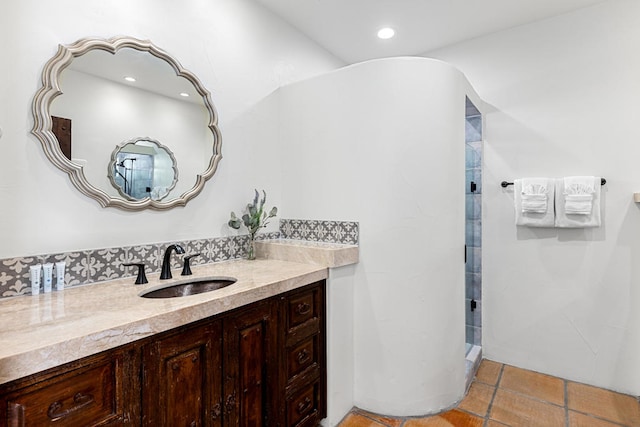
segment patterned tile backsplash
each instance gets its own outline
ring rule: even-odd
[[[0,259],[0,298],[31,294],[29,275],[29,266],[42,263],[62,261],[66,262],[65,277],[65,286],[84,285],[96,282],[134,276],[137,271],[135,267],[125,267],[123,263],[140,262],[146,263],[146,273],[156,273],[160,272],[164,250],[170,243],[178,243],[184,248],[186,255],[201,254],[191,260],[191,265],[199,265],[246,257],[249,240],[247,235],[222,237],[175,242],[164,242],[117,248],[94,249],[81,251]],[[358,244],[359,227],[357,222],[280,219],[280,231],[260,234],[257,239],[276,239],[280,238],[317,241],[332,243]],[[172,268],[181,268],[181,258],[174,256],[172,260]],[[56,278],[54,270],[54,288]]]
[[[357,245],[359,241],[359,225],[357,222],[337,221],[305,220],[289,219],[280,219],[280,232],[283,238],[287,239],[316,241],[330,243],[336,243]]]

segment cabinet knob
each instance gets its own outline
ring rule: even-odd
[[[310,312],[311,306],[311,305],[305,302],[306,303],[301,303],[297,305],[296,310],[297,314],[304,315],[308,314]]]
[[[298,353],[297,358],[298,364],[302,365],[302,364],[306,363],[309,359],[309,352],[306,350],[308,349],[303,349]]]
[[[297,413],[301,415],[305,413],[310,409],[312,405],[312,401],[309,397],[305,397],[304,401],[299,402],[297,405]]]

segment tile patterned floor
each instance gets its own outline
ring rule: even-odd
[[[538,427],[640,427],[640,402],[634,397],[495,362],[483,360],[467,395],[456,408],[434,416],[422,417],[395,418],[382,416],[354,408],[339,425],[339,427]]]

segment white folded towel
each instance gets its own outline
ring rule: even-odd
[[[578,228],[599,227],[601,224],[600,201],[601,191],[601,181],[600,177],[588,176],[576,176],[557,179],[555,184],[556,188],[555,194],[556,200],[556,217],[555,226],[562,228]]]
[[[590,215],[592,210],[593,204],[593,194],[569,194],[565,193],[565,213],[569,214]]]
[[[600,182],[595,185],[593,176],[572,176],[570,177],[564,177],[563,180],[565,188],[565,194],[593,194],[596,188],[600,187]]]
[[[578,176],[574,177],[567,177],[563,178],[564,183],[565,211],[567,214],[582,215],[590,215],[593,205],[594,181],[594,177],[590,176]]]
[[[514,180],[514,200],[516,215],[516,225],[534,227],[554,227],[554,212],[553,203],[548,203],[554,200],[554,188],[553,181],[548,178],[523,178]]]
[[[546,213],[548,205],[548,194],[527,194],[523,192],[521,196],[521,208],[523,213],[529,212],[532,213]]]

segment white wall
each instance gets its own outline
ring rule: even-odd
[[[354,284],[357,268],[356,264],[330,269],[326,295],[327,325],[327,416],[322,425],[336,426],[354,406],[354,317],[353,313],[354,305]]]
[[[640,207],[633,202],[631,193],[640,191],[640,143],[638,129],[640,121],[640,53],[640,1],[614,0],[562,16],[491,35],[426,54],[452,63],[464,72],[485,102],[493,107],[486,117],[483,195],[483,350],[486,357],[518,366],[636,395],[640,394],[640,309]],[[590,230],[539,230],[514,227],[513,189],[503,190],[499,181],[528,176],[560,177],[569,175],[601,175],[608,180],[604,188],[603,227]]]
[[[272,122],[278,117],[273,105],[263,104],[262,99],[281,85],[338,68],[341,62],[255,3],[248,0],[231,0],[176,2],[165,0],[140,0],[136,2],[63,0],[54,3],[31,0],[14,0],[4,5],[0,18],[0,36],[3,41],[3,65],[0,69],[0,125],[3,135],[0,139],[0,235],[2,239],[0,258],[55,252],[225,235],[229,211],[241,209],[252,197],[254,187],[267,189],[270,203],[281,207],[277,128]],[[196,74],[211,93],[218,112],[223,139],[223,157],[217,173],[206,185],[203,192],[185,207],[165,212],[144,211],[134,213],[102,208],[94,201],[80,194],[70,183],[67,176],[49,163],[38,141],[30,133],[32,125],[31,104],[33,96],[40,85],[40,75],[45,62],[56,53],[57,45],[71,43],[82,37],[111,37],[116,35],[126,35],[150,40],[176,57],[185,68]]]
[[[454,403],[464,393],[464,262],[464,138],[465,94],[472,91],[460,73],[445,63],[419,58],[398,58],[362,63],[280,88],[283,152],[283,202],[293,217],[355,220],[360,222],[360,260],[355,269],[353,297],[354,360],[341,362],[354,365],[354,402],[359,407],[378,412],[397,415],[416,415],[439,410]]]

